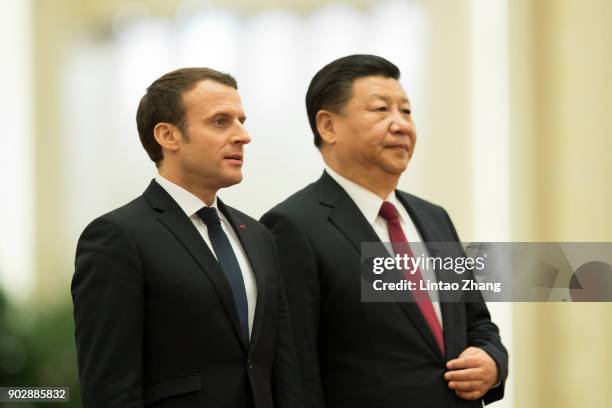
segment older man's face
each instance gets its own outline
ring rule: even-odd
[[[404,91],[397,80],[380,76],[372,76],[356,79],[353,84],[352,96],[339,114],[334,117],[334,130],[337,136],[335,146],[337,156],[344,167],[359,171],[371,171],[375,174],[385,173],[398,176],[405,170],[414,150],[416,139],[416,129],[412,120],[410,103]]]

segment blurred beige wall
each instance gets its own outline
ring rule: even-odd
[[[612,6],[608,0],[519,0],[510,2],[512,111],[513,237],[514,241],[612,241],[612,161],[610,157],[612,150],[610,120],[612,116],[612,32],[609,24],[612,19]],[[612,364],[612,305],[608,304],[514,304],[514,375],[516,390],[516,407],[612,407],[612,375],[609,369]]]

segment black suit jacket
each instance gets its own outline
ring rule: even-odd
[[[505,380],[508,370],[507,353],[500,340],[497,327],[491,322],[489,312],[479,292],[477,302],[440,303],[443,321],[446,356],[442,354],[415,302],[367,303],[361,301],[360,250],[362,242],[380,242],[378,237],[349,195],[325,172],[319,180],[293,195],[263,216],[262,222],[269,227],[275,238],[295,330],[305,395],[309,407],[380,407],[391,408],[424,407],[479,407],[483,402],[462,400],[449,388],[443,377],[446,361],[456,357],[468,346],[480,346],[497,361],[501,378]],[[398,190],[399,199],[406,208],[425,242],[458,242],[458,236],[446,212],[440,207]],[[501,385],[489,391],[484,398],[488,403],[503,397],[504,385],[503,380]]]
[[[258,296],[250,343],[242,337],[230,287],[216,259],[193,224],[178,205],[160,185],[153,180],[144,194],[128,204],[93,221],[84,231],[77,245],[76,266],[72,284],[81,390],[85,408],[188,407],[253,407],[258,408],[291,407],[300,399],[295,351],[287,307],[272,238],[266,228],[255,220],[219,201],[218,206],[232,224],[246,253],[256,277]]]

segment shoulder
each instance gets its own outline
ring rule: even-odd
[[[271,217],[279,217],[288,218],[298,222],[301,221],[308,222],[312,217],[318,207],[319,201],[316,183],[312,183],[296,192],[272,208],[261,217],[265,225],[267,219]]]
[[[93,233],[109,233],[113,232],[116,234],[129,235],[141,225],[151,219],[155,212],[151,207],[143,196],[140,196],[124,205],[95,218],[85,228],[80,238],[89,236]]]
[[[442,215],[446,214],[446,210],[440,205],[436,204],[417,196],[400,190],[396,190],[396,193],[399,199],[415,209],[420,211],[424,211],[430,214],[435,215]]]
[[[106,217],[126,224],[129,224],[142,218],[147,218],[156,215],[157,213],[151,206],[145,197],[142,195],[129,202],[103,215],[102,217]]]
[[[277,241],[282,241],[288,251],[299,251],[303,254],[310,253],[314,242],[318,241],[329,232],[330,225],[329,218],[332,207],[322,199],[321,179],[296,192],[272,208],[262,216],[261,221],[271,232]]]
[[[423,223],[426,219],[429,226],[434,226],[445,234],[444,236],[450,237],[454,240],[459,241],[459,236],[449,215],[443,207],[414,195],[398,190],[395,191],[400,201],[411,210],[412,215],[418,217]]]

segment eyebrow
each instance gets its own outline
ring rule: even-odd
[[[215,118],[220,116],[225,118],[232,117],[233,115],[226,111],[222,110],[214,112],[210,116],[210,118]],[[238,116],[238,120],[242,123],[244,123],[247,119],[246,115],[242,114],[243,115]]]
[[[372,98],[376,98],[384,100],[392,99],[388,96],[376,93],[374,93],[373,95],[372,93]],[[402,97],[401,100],[402,103],[406,103],[410,104],[410,100],[406,97]]]

